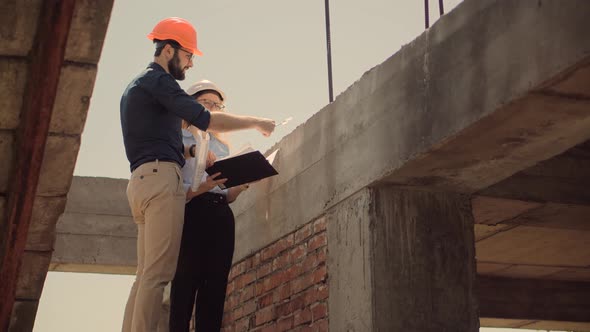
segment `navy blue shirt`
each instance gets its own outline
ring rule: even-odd
[[[121,99],[120,106],[120,114],[125,150],[132,171],[144,163],[156,160],[176,162],[181,168],[185,162],[183,151],[181,124],[181,118],[185,120],[203,131],[207,130],[210,120],[210,112],[198,103],[181,88],[175,79],[156,63],[151,63],[148,67],[128,85]]]

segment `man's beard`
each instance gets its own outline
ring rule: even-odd
[[[178,55],[178,51],[176,48],[175,51],[173,58],[168,62],[168,68],[171,75],[177,80],[184,80],[185,78],[185,74],[183,69],[180,65],[180,59]]]

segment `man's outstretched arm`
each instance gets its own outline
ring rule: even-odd
[[[208,129],[219,132],[226,132],[247,129],[256,129],[265,136],[269,136],[275,130],[275,121],[270,119],[248,116],[244,116],[220,112],[211,112],[210,122]]]

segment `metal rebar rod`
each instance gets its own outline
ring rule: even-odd
[[[329,8],[329,0],[325,0],[325,7],[326,29],[327,55],[328,77],[329,101],[330,103],[333,102],[333,89],[332,70],[331,47],[330,23]]]
[[[428,29],[429,27],[429,5],[428,1],[430,0],[424,0],[424,4],[425,18],[425,29]]]

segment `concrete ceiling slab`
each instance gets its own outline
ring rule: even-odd
[[[558,322],[554,321],[536,321],[526,320],[508,319],[486,318],[480,318],[480,327],[508,328],[527,329],[538,330],[571,331],[578,332],[586,332],[590,331],[590,323],[565,322],[561,321]]]
[[[22,107],[23,96],[28,75],[28,63],[23,59],[18,59],[4,58],[0,60],[0,129],[13,129],[17,128],[20,120],[20,114]]]
[[[481,261],[512,264],[522,264],[548,266],[575,267],[585,267],[590,266],[590,232],[585,231],[562,229],[555,229],[525,226],[518,226],[507,232],[502,232],[476,243],[477,259]]]
[[[590,98],[590,64],[587,63],[582,66],[578,68],[574,71],[566,74],[563,80],[547,90],[557,93],[571,95],[575,96],[580,97]]]
[[[509,223],[524,224],[529,226],[553,228],[576,230],[590,231],[590,206],[584,205],[562,204],[552,203],[548,203],[539,208],[535,209],[525,213],[509,221]]]
[[[479,192],[478,195],[538,202],[550,202],[568,204],[590,205],[590,172],[590,141],[585,141],[550,159],[544,160],[509,177]]]
[[[82,133],[86,119],[97,71],[97,66],[66,64],[62,69],[61,73],[49,130],[51,133],[63,135],[78,135]]]
[[[524,325],[533,323],[536,321],[526,320],[505,319],[487,318],[480,318],[480,326],[483,327],[509,328],[517,328]]]
[[[567,268],[560,270],[560,271],[550,275],[546,275],[547,279],[557,280],[580,281],[590,281],[590,267],[585,268]]]
[[[511,228],[515,227],[515,225],[504,224],[492,225],[478,224],[474,224],[475,240],[476,242],[487,238],[496,234],[500,232],[509,230]]]
[[[543,204],[533,202],[498,198],[481,196],[475,196],[472,200],[472,207],[474,219],[476,224],[481,224],[494,225],[507,220],[517,217],[525,212],[537,208]]]
[[[0,34],[2,37],[2,43],[0,43],[0,54],[11,56],[27,56],[31,50],[35,39],[39,15],[41,10],[42,0],[20,0],[18,1],[3,1],[0,7]]]
[[[499,272],[508,268],[513,265],[508,264],[498,263],[483,262],[479,260],[477,260],[477,274],[486,275],[494,275]]]
[[[499,276],[518,279],[546,279],[546,277],[564,270],[564,267],[546,266],[524,265],[512,265],[507,268],[499,271],[488,273],[485,275],[494,276]]]
[[[565,322],[561,321],[539,321],[527,324],[518,327],[523,329],[544,330],[574,331],[577,332],[586,332],[590,331],[590,323]]]

